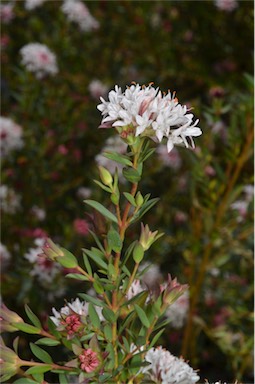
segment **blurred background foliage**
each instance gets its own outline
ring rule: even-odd
[[[1,44],[2,116],[9,118],[22,127],[24,146],[2,159],[2,183],[20,196],[20,207],[12,213],[2,209],[2,301],[12,309],[22,313],[25,302],[43,318],[50,313],[53,306],[60,308],[65,299],[74,298],[81,285],[64,279],[65,271],[61,271],[48,283],[38,275],[31,275],[31,263],[23,256],[35,247],[34,240],[48,235],[77,255],[93,241],[86,228],[92,225],[82,197],[89,193],[103,203],[106,197],[92,181],[98,176],[96,157],[104,148],[106,140],[115,133],[111,130],[97,130],[102,118],[96,108],[100,97],[91,91],[91,82],[96,79],[109,91],[116,84],[124,88],[133,81],[142,84],[153,83],[164,91],[176,91],[181,104],[192,106],[194,115],[199,119],[203,135],[196,140],[196,150],[190,151],[179,148],[169,157],[159,152],[148,161],[141,190],[161,199],[157,206],[144,218],[153,230],[160,229],[165,235],[147,256],[147,261],[160,266],[162,275],[170,274],[190,286],[190,304],[184,326],[177,330],[169,326],[161,343],[173,353],[184,356],[196,368],[200,368],[200,379],[253,382],[253,318],[253,79],[253,1],[238,1],[236,8],[230,11],[220,9],[214,1],[101,1],[86,1],[89,11],[99,23],[98,29],[82,32],[77,24],[69,22],[61,9],[62,1],[47,1],[32,10],[27,10],[24,1],[13,2],[13,18],[8,23],[2,18]],[[31,41],[47,45],[56,54],[59,71],[55,76],[38,79],[21,64],[20,49]],[[128,235],[130,239],[137,237],[140,228],[134,227]],[[39,216],[38,207],[44,213]]]

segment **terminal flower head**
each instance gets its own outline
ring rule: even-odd
[[[125,139],[130,136],[136,137],[141,136],[147,136],[159,142],[166,137],[168,153],[172,150],[175,145],[183,144],[187,147],[194,147],[193,137],[199,136],[203,133],[197,125],[199,120],[193,121],[194,115],[188,111],[187,106],[180,104],[174,94],[169,93],[162,93],[159,88],[155,88],[150,84],[148,87],[137,84],[133,84],[123,92],[121,88],[116,85],[114,90],[109,91],[109,101],[104,100],[104,98],[100,97],[101,103],[97,107],[101,112],[103,116],[101,128],[106,128],[115,127],[123,139]]]
[[[86,372],[89,373],[94,371],[98,366],[100,362],[98,358],[97,353],[93,351],[90,349],[86,349],[81,352],[83,353],[79,355],[80,365],[81,369]]]

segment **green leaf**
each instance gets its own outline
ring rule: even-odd
[[[100,328],[101,323],[98,315],[96,310],[95,309],[93,304],[91,303],[89,303],[89,307],[88,312],[90,320],[94,327],[99,328]]]
[[[66,377],[66,374],[62,373],[60,373],[59,376],[59,383],[62,384],[69,384],[69,382]]]
[[[136,207],[137,205],[135,199],[131,194],[127,192],[123,192],[123,193],[126,198],[131,204],[132,206]]]
[[[60,341],[49,338],[42,338],[38,340],[34,343],[36,344],[50,346],[56,346],[60,344]]]
[[[47,365],[43,366],[37,366],[31,367],[25,372],[28,374],[34,374],[47,372],[51,370],[52,366],[50,365]]]
[[[25,305],[25,310],[28,317],[33,324],[35,326],[39,328],[43,328],[42,327],[40,320],[38,318],[32,311],[26,303]]]
[[[73,273],[68,273],[70,274],[65,275],[65,277],[71,278],[76,280],[89,281],[88,277],[85,276],[85,275]]]
[[[113,192],[112,191],[111,188],[108,187],[103,184],[99,181],[97,180],[93,180],[99,187],[109,193]]]
[[[108,341],[112,341],[112,327],[108,324],[107,323],[104,327],[104,333],[105,337],[107,340]]]
[[[15,384],[35,384],[35,381],[28,378],[21,378],[16,380],[12,383]]]
[[[141,242],[137,242],[137,243],[134,248],[133,254],[133,258],[135,262],[135,263],[139,264],[142,260],[144,256],[144,251],[143,246],[139,243]]]
[[[158,340],[164,331],[166,329],[165,328],[161,329],[158,333],[156,333],[152,340],[150,344],[150,348],[153,347]]]
[[[105,261],[99,256],[98,256],[94,250],[84,250],[85,253],[98,265],[102,268],[107,271],[108,267]]]
[[[111,228],[108,233],[107,236],[108,244],[110,248],[116,252],[120,252],[122,248],[122,241],[118,232],[112,228]]]
[[[64,267],[67,268],[74,268],[78,266],[78,263],[76,257],[69,251],[64,248],[60,247],[64,254],[64,256],[60,256],[55,259]]]
[[[84,300],[94,304],[95,305],[101,307],[105,307],[106,305],[103,301],[93,297],[87,294],[81,293],[80,292],[79,296],[84,299]]]
[[[117,225],[118,221],[115,215],[106,208],[100,203],[97,202],[93,200],[84,200],[85,203],[95,209],[104,216],[110,220],[116,223]]]
[[[131,182],[132,183],[137,183],[139,182],[141,178],[140,174],[136,169],[132,168],[124,168],[122,172],[125,179]]]
[[[90,233],[93,237],[98,247],[103,253],[105,252],[104,248],[99,239],[97,236],[93,231],[89,230]]]
[[[86,272],[91,276],[92,276],[92,269],[87,256],[84,250],[83,252],[83,259],[85,267]]]
[[[135,309],[142,324],[147,328],[151,327],[150,326],[150,323],[146,315],[146,314],[142,308],[135,304],[134,305]]]
[[[103,308],[102,313],[105,319],[111,323],[114,323],[115,322],[117,317],[115,313],[111,310],[108,308]]]
[[[53,363],[51,356],[48,353],[38,346],[32,343],[30,343],[30,347],[33,353],[37,358],[45,363]]]
[[[112,152],[105,152],[104,151],[103,156],[109,159],[124,165],[131,166],[133,165],[131,161],[127,156],[119,154],[120,153]]]
[[[143,215],[155,205],[160,199],[158,198],[154,198],[144,203],[137,213],[134,216],[131,220],[130,223],[132,223],[139,219],[141,219]]]
[[[23,323],[13,323],[13,326],[18,329],[26,333],[31,334],[40,334],[41,330],[40,329],[29,324]]]

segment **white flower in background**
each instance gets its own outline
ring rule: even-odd
[[[140,281],[140,280],[135,279],[137,280],[134,280],[129,289],[126,296],[127,296],[128,301],[138,294],[146,290],[148,290],[147,289],[143,287]]]
[[[57,276],[61,274],[62,268],[60,265],[46,258],[42,253],[42,248],[45,243],[45,238],[38,238],[34,240],[35,248],[30,248],[24,256],[24,258],[28,260],[33,266],[30,272],[31,276],[38,278],[38,279],[42,285],[47,287]]]
[[[99,80],[94,80],[92,81],[91,81],[88,87],[89,89],[89,91],[92,97],[97,100],[102,96],[104,96],[106,95],[108,91],[108,87]]]
[[[5,185],[1,185],[3,186],[0,186],[0,207],[2,211],[6,213],[13,214],[17,212],[19,210],[20,206],[21,196],[16,194],[16,192],[12,189]]]
[[[105,145],[102,150],[100,154],[95,157],[95,161],[96,161],[98,165],[105,167],[110,173],[114,174],[116,168],[118,169],[120,177],[121,179],[121,172],[123,168],[123,165],[115,162],[109,159],[104,156],[103,155],[104,152],[116,152],[120,154],[124,154],[125,153],[127,148],[127,144],[124,143],[119,136],[115,136],[113,137],[109,137],[106,141]]]
[[[3,4],[0,4],[0,18],[4,25],[5,24],[9,24],[12,19],[14,18],[14,14],[13,10],[14,4],[12,3],[7,3]]]
[[[159,285],[162,278],[162,274],[161,274],[159,266],[156,264],[152,264],[148,262],[143,262],[139,267],[139,272],[140,272],[146,268],[149,267],[142,275],[141,278],[142,282],[150,289],[152,289],[157,285]]]
[[[40,79],[47,75],[54,75],[58,72],[58,68],[56,62],[56,57],[54,53],[46,46],[42,44],[38,43],[29,43],[21,48],[20,52],[22,57],[21,61],[28,71],[35,73],[36,78]]]
[[[23,132],[21,127],[15,123],[10,118],[2,117],[1,115],[0,120],[0,153],[2,158],[5,157],[13,150],[22,148],[24,144],[23,145],[22,136]]]
[[[24,5],[25,9],[30,11],[31,10],[32,10],[42,5],[46,0],[26,0]]]
[[[195,371],[181,358],[180,359],[174,356],[168,351],[164,349],[161,346],[156,348],[151,348],[145,355],[145,361],[151,364],[141,369],[142,372],[149,376],[150,379],[162,384],[191,384],[196,383],[199,379],[199,377]]]
[[[180,328],[184,325],[189,307],[189,292],[185,291],[167,310],[165,314],[171,321],[170,325],[175,328]]]
[[[34,206],[31,208],[31,212],[39,221],[43,221],[46,217],[46,213],[44,209],[37,207],[39,206]]]
[[[79,187],[77,191],[77,195],[79,198],[86,199],[90,197],[92,193],[91,189],[86,187]]]
[[[10,264],[11,255],[6,246],[4,245],[0,242],[0,260],[1,268],[2,272],[7,266],[8,268],[9,262]]]
[[[215,0],[215,4],[218,9],[225,11],[230,12],[237,8],[238,6],[238,2],[235,0]]]
[[[65,306],[60,309],[60,311],[57,311],[53,306],[52,311],[52,312],[54,316],[49,317],[54,323],[57,326],[59,326],[63,317],[63,316],[67,316],[72,315],[73,312],[81,316],[86,316],[88,315],[88,311],[89,305],[88,303],[84,301],[80,301],[78,297],[75,300],[70,303],[68,301]],[[102,308],[95,306],[98,315],[100,320],[104,322],[104,318],[102,314]]]
[[[244,221],[246,217],[248,212],[248,208],[250,204],[254,197],[254,186],[252,185],[247,185],[243,187],[243,191],[244,197],[242,200],[238,200],[231,204],[230,207],[238,212],[237,221],[238,222],[242,222]]]
[[[178,151],[176,148],[173,148],[170,153],[169,153],[167,149],[164,145],[161,144],[157,147],[156,152],[158,154],[159,158],[163,164],[163,165],[171,168],[176,171],[179,170],[182,164],[182,160]]]
[[[86,32],[97,29],[99,28],[99,24],[97,20],[91,15],[88,9],[84,3],[78,0],[65,0],[61,8],[64,14],[66,14],[67,18],[70,22],[74,22],[78,24],[80,28],[81,31],[85,31]]]
[[[191,146],[194,147],[193,137],[199,136],[203,133],[200,128],[196,126],[199,120],[193,121],[193,114],[189,113],[186,105],[182,106],[175,97],[169,91],[166,95],[160,91],[159,88],[155,88],[150,85],[147,87],[142,87],[138,84],[129,86],[122,94],[121,88],[116,85],[114,90],[109,91],[109,101],[105,101],[102,97],[100,99],[102,103],[97,106],[103,116],[101,128],[106,128],[115,127],[120,131],[120,135],[124,138],[129,134],[133,134],[136,136],[147,136],[160,142],[165,138],[167,139],[167,148],[169,153],[175,145],[183,144],[187,147]]]

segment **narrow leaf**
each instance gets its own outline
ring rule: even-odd
[[[85,276],[85,275],[73,273],[70,273],[65,276],[66,277],[71,278],[76,280],[89,281],[88,277]]]
[[[13,326],[18,329],[26,333],[31,334],[40,334],[41,330],[40,329],[29,324],[23,323],[13,323]]]
[[[162,329],[157,333],[156,334],[153,338],[150,344],[150,348],[153,347],[158,340],[164,331],[166,329],[164,328]]]
[[[134,306],[140,320],[145,327],[148,328],[150,327],[150,323],[146,315],[146,314],[142,308],[135,304]]]
[[[100,328],[100,324],[101,324],[99,317],[96,310],[95,309],[93,304],[91,303],[89,303],[89,307],[88,312],[91,322],[92,323],[94,327],[99,328]]]
[[[100,203],[97,202],[93,200],[84,200],[85,203],[95,209],[104,216],[110,220],[116,223],[117,225],[118,221],[115,215],[106,208]]]
[[[42,338],[38,340],[34,343],[36,344],[50,346],[55,346],[60,344],[60,341],[49,338]]]
[[[25,305],[25,310],[28,317],[33,324],[35,326],[39,328],[43,328],[42,327],[40,320],[38,318],[32,311],[26,303]]]
[[[103,156],[109,159],[117,162],[124,165],[131,166],[133,165],[131,161],[127,156],[119,154],[115,152],[105,152],[104,151]]]
[[[131,194],[127,192],[123,192],[124,195],[129,202],[135,207],[137,206],[135,199]]]
[[[53,363],[51,356],[48,353],[38,346],[32,343],[30,343],[30,347],[33,353],[37,358],[45,363]]]
[[[47,372],[51,370],[52,366],[50,365],[46,365],[42,366],[37,366],[31,367],[25,372],[28,374],[35,374]]]
[[[97,306],[104,307],[107,305],[104,302],[87,294],[81,293],[80,292],[79,296],[87,301],[96,305]]]

